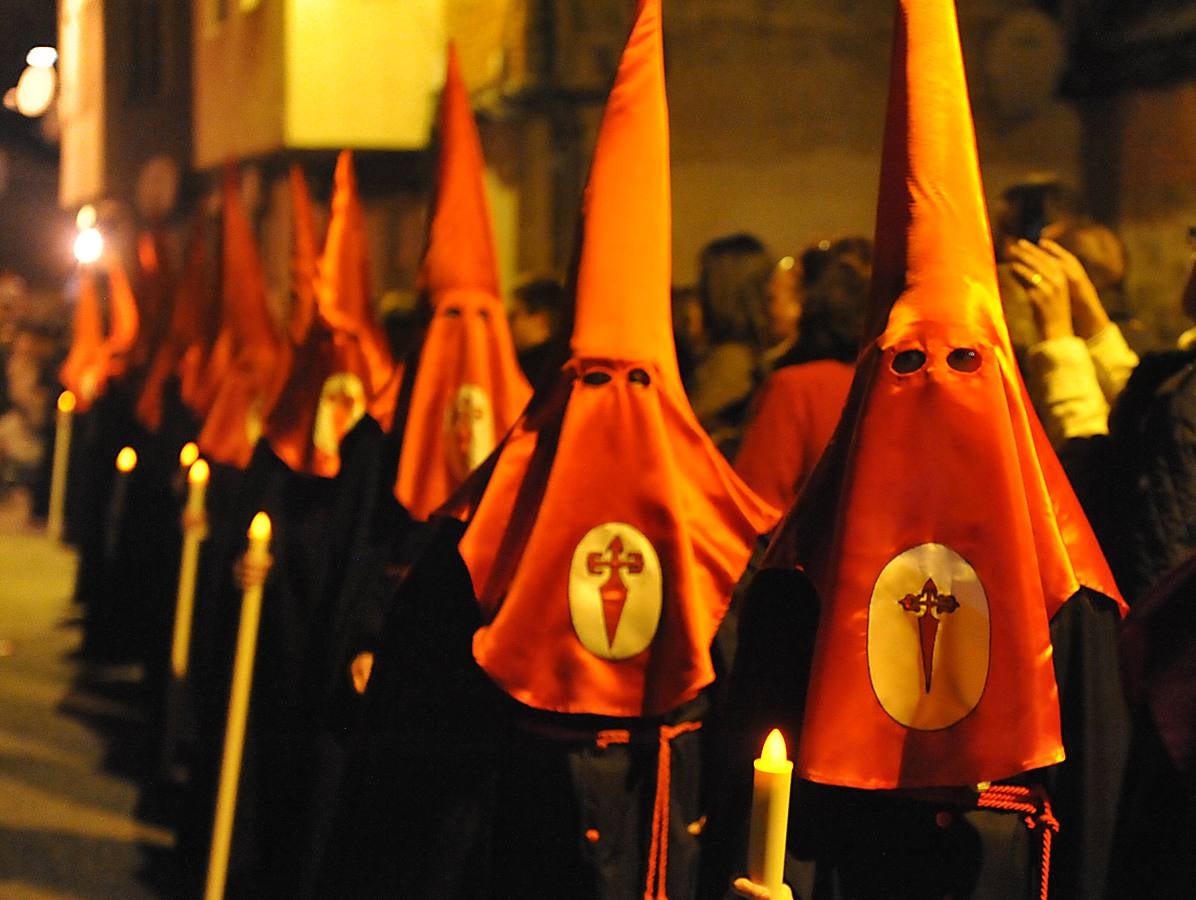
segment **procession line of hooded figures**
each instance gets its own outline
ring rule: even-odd
[[[285,331],[275,328],[232,166],[226,174],[219,242],[197,221],[178,285],[170,285],[153,239],[143,240],[132,286],[115,261],[84,273],[72,352],[62,374],[84,413],[73,457],[69,527],[80,548],[79,590],[91,658],[143,660],[152,685],[164,682],[180,536],[178,447],[193,437],[211,467],[181,756],[188,777],[177,829],[190,884],[202,884],[227,703],[246,529],[258,509],[274,523],[232,847],[230,896],[681,898],[724,895],[743,868],[753,759],[774,726],[797,751],[785,879],[798,897],[1100,897],[1108,876],[1129,726],[1118,673],[1116,635],[1126,605],[1021,385],[1001,311],[953,0],[899,0],[883,153],[869,324],[839,428],[795,505],[783,515],[755,496],[723,459],[693,416],[678,373],[670,313],[670,175],[659,0],[641,0],[602,123],[583,203],[571,343],[533,392],[517,367],[498,289],[477,129],[452,51],[441,109],[439,185],[419,285],[428,323],[417,351],[396,361],[369,305],[363,217],[349,152],[338,158],[328,234],[319,253],[304,173],[293,169],[293,308]],[[121,445],[134,444],[141,460],[127,479],[112,472]],[[99,310],[105,267],[111,315],[106,335]]]

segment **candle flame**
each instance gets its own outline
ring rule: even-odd
[[[184,468],[190,467],[199,458],[199,449],[195,442],[189,441],[183,445],[180,451],[179,458],[180,466]]]
[[[264,511],[259,511],[254,517],[251,523],[248,533],[250,539],[260,541],[269,540],[272,530],[271,522],[269,517]]]
[[[785,762],[788,758],[784,739],[780,731],[774,728],[770,732],[764,743],[760,760],[773,763]]]
[[[76,398],[73,392],[69,390],[64,390],[59,396],[57,403],[58,410],[62,412],[72,412],[76,407]]]
[[[190,484],[204,484],[209,480],[210,474],[210,467],[206,460],[198,459],[191,464],[188,474],[188,480]]]
[[[94,225],[80,231],[75,239],[74,248],[75,257],[81,264],[91,264],[97,262],[103,254],[104,243],[101,233]]]
[[[125,446],[120,450],[116,459],[116,467],[118,471],[124,474],[128,474],[136,467],[138,459],[136,451],[130,446]]]

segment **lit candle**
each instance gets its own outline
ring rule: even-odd
[[[179,455],[179,460],[180,468],[184,470],[189,470],[199,457],[199,450],[197,444],[192,441],[188,441],[181,449]]]
[[[138,460],[136,451],[130,446],[125,446],[118,453],[115,464],[118,473],[114,483],[108,511],[109,515],[106,532],[105,557],[108,562],[113,562],[115,558],[120,528],[123,521],[127,499],[129,477],[136,467]]]
[[[63,533],[64,514],[73,413],[76,406],[76,396],[69,390],[65,390],[58,396],[56,430],[52,468],[51,487],[47,523],[48,535],[54,540],[60,540]]]
[[[270,563],[269,546],[272,531],[269,517],[263,512],[258,512],[253,519],[248,532],[249,542],[243,565],[243,597],[230,694],[229,706],[205,891],[205,900],[223,900],[244,741],[246,720],[251,688],[263,584]]]
[[[164,779],[171,776],[185,684],[189,665],[189,651],[193,614],[197,567],[201,544],[207,533],[204,500],[210,473],[209,465],[204,459],[193,460],[188,475],[188,495],[183,518],[183,540],[176,603],[171,654],[171,677],[167,687],[160,772]]]
[[[754,761],[753,801],[748,852],[748,875],[751,880],[766,887],[773,898],[782,897],[789,806],[793,764],[787,757],[784,740],[779,730],[773,728],[765,741],[760,758]]]

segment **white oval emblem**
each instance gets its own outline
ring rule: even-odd
[[[990,659],[990,614],[985,590],[972,566],[954,550],[942,544],[926,543],[906,550],[885,565],[875,584],[869,609],[867,647],[870,678],[876,697],[886,712],[901,725],[918,730],[937,730],[949,727],[964,718],[977,706],[986,686]]]
[[[338,456],[340,442],[366,413],[366,399],[364,386],[359,376],[345,371],[328,376],[323,384],[313,425],[313,445],[328,456]]]
[[[577,545],[571,563],[568,594],[573,628],[583,646],[590,652],[603,659],[620,660],[635,656],[647,648],[655,635],[662,609],[662,584],[660,564],[655,550],[642,532],[627,523],[612,522],[593,527]]]
[[[445,413],[445,452],[450,469],[457,478],[463,479],[477,467],[494,450],[495,438],[492,412],[488,395],[480,386],[464,383],[457,391]]]

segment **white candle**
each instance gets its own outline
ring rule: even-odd
[[[60,540],[63,533],[65,499],[69,464],[69,453],[73,416],[76,405],[75,395],[70,390],[64,390],[59,396],[57,403],[57,420],[52,468],[51,487],[47,523],[48,535],[54,540]]]
[[[760,758],[754,761],[753,799],[748,854],[748,875],[751,880],[766,887],[773,898],[782,897],[789,806],[793,764],[787,757],[784,740],[779,730],[773,729],[765,741]]]
[[[183,690],[187,677],[197,569],[200,546],[207,534],[204,501],[210,473],[208,462],[199,458],[193,462],[188,474],[189,491],[184,516],[184,526],[171,652],[171,677],[167,687],[160,772],[164,779],[171,777],[183,698]]]
[[[134,448],[126,445],[118,453],[115,464],[118,473],[114,482],[108,512],[108,520],[105,538],[105,560],[111,564],[115,559],[117,546],[124,517],[127,500],[129,479],[137,464],[139,458]]]
[[[204,900],[222,900],[224,893],[249,702],[251,687],[265,571],[270,564],[269,545],[272,531],[270,519],[264,512],[257,512],[249,528],[249,544],[244,560],[245,575],[240,620],[231,688],[228,714]]]

